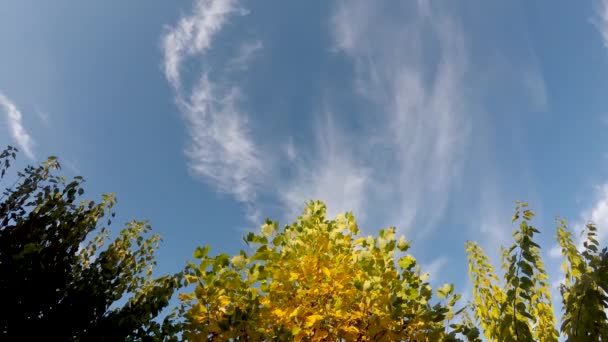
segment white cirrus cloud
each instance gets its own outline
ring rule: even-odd
[[[197,174],[203,176],[217,186],[221,191],[234,194],[238,200],[247,202],[253,199],[254,188],[257,175],[263,172],[263,165],[254,142],[248,138],[249,134],[247,120],[238,107],[238,102],[241,95],[237,87],[225,89],[209,81],[207,75],[203,75],[188,100],[182,102],[181,106],[188,122],[191,136],[191,143],[186,153],[190,160],[190,166],[192,171]]]
[[[222,192],[232,194],[237,200],[247,203],[252,203],[256,195],[256,187],[265,172],[257,146],[251,135],[246,113],[242,110],[240,103],[243,97],[241,89],[220,75],[212,75],[204,63],[214,39],[232,16],[248,13],[234,0],[197,0],[192,13],[181,18],[175,26],[167,28],[162,40],[165,76],[174,89],[177,103],[185,119],[191,140],[186,151],[191,171]],[[198,81],[190,90],[183,85],[182,65],[192,61],[202,63]],[[236,57],[241,68],[252,58],[240,55]],[[253,54],[259,45],[254,45],[253,48],[246,49],[245,53]],[[256,211],[252,208],[248,208],[251,213]]]
[[[596,15],[592,20],[597,29],[601,36],[606,47],[608,48],[608,0],[599,0],[596,4],[597,12],[596,10]]]
[[[363,158],[361,153],[355,153],[361,159],[373,160],[374,193],[361,193],[373,203],[380,204],[375,199],[382,199],[388,219],[386,224],[409,228],[417,224],[425,226],[418,231],[428,232],[441,218],[450,200],[450,188],[459,178],[470,131],[470,122],[463,87],[468,65],[463,32],[450,16],[433,12],[425,2],[407,3],[414,8],[402,8],[407,21],[392,6],[391,13],[380,2],[354,1],[338,4],[332,19],[334,48],[352,60],[355,70],[355,86],[358,93],[373,104],[377,110],[370,117],[374,123],[373,135],[365,138],[365,145],[376,143],[376,147]],[[436,50],[431,52],[426,44],[430,41],[437,42]]]
[[[358,220],[363,220],[365,216],[366,195],[370,189],[371,183],[370,171],[348,146],[352,146],[348,136],[335,127],[330,113],[326,113],[324,119],[317,123],[315,130],[316,139],[314,149],[314,157],[307,160],[301,157],[296,166],[295,175],[282,187],[278,194],[283,204],[287,207],[288,217],[293,218],[300,214],[302,209],[307,201],[319,199],[326,203],[329,217],[333,217],[340,212],[353,211]],[[287,153],[294,148],[292,144]]]
[[[0,93],[0,107],[5,112],[9,130],[11,135],[19,147],[30,160],[35,158],[33,150],[34,140],[24,127],[22,120],[22,114],[15,104],[6,96],[2,93]]]
[[[173,87],[177,89],[180,87],[181,77],[180,68],[186,58],[204,54],[210,47],[215,36],[223,27],[230,16],[239,13],[243,14],[244,10],[238,6],[238,0],[198,0],[195,4],[193,14],[182,17],[174,27],[169,27],[165,33],[162,41],[162,45],[164,54],[164,71],[167,78]]]
[[[296,160],[297,156],[297,151],[292,137],[290,137],[287,142],[283,144],[283,151],[285,156],[289,162],[293,162]]]
[[[245,42],[239,47],[238,54],[227,62],[227,68],[230,70],[247,70],[252,61],[260,52],[264,46],[261,40],[256,40],[252,42]]]

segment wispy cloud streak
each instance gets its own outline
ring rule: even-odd
[[[593,22],[601,36],[605,45],[608,49],[608,0],[598,0],[597,3],[597,12],[595,18],[593,18]]]
[[[336,127],[330,113],[325,113],[323,118],[315,126],[316,140],[314,146],[313,158],[309,160],[300,159],[296,165],[295,176],[288,181],[281,189],[278,195],[280,199],[287,208],[289,218],[293,218],[301,213],[304,203],[312,199],[321,199],[328,205],[328,216],[332,217],[341,212],[353,211],[359,220],[364,220],[366,211],[367,195],[371,185],[371,170],[355,155],[355,151],[348,146],[352,146],[352,142],[346,134]]]
[[[243,15],[247,13],[236,0],[198,0],[191,14],[180,18],[176,26],[168,28],[163,38],[164,64],[165,76],[176,92],[176,102],[184,115],[189,131],[191,140],[186,152],[192,172],[223,192],[234,195],[237,200],[250,203],[256,197],[256,184],[263,175],[264,170],[258,149],[250,134],[247,116],[240,107],[241,91],[239,87],[231,84],[221,76],[210,73],[203,62],[200,66],[200,77],[190,91],[184,85],[182,65],[190,60],[203,61],[208,54],[215,38],[233,15]],[[239,67],[245,69],[244,65],[249,62],[251,56],[241,55],[237,56]],[[256,52],[250,49],[244,52],[250,55]]]
[[[22,118],[22,114],[15,104],[7,97],[2,93],[0,93],[0,107],[5,112],[9,130],[11,135],[19,147],[30,160],[35,158],[33,150],[34,141],[30,134],[26,130],[23,125]]]
[[[246,202],[253,200],[254,188],[257,176],[263,172],[263,166],[254,142],[250,139],[246,117],[242,113],[238,107],[238,101],[241,94],[237,87],[223,89],[209,81],[208,77],[204,74],[188,100],[181,103],[181,107],[188,121],[192,139],[187,154],[190,159],[190,165],[193,172],[205,177],[218,187],[221,191],[234,194],[238,200]]]
[[[181,74],[180,69],[185,59],[198,55],[203,55],[211,46],[214,38],[220,31],[227,21],[229,17],[237,13],[244,13],[243,9],[239,7],[237,0],[198,0],[191,15],[182,17],[174,27],[168,28],[163,38],[164,64],[164,71],[167,78],[174,88],[178,89],[181,84]]]
[[[227,68],[231,70],[245,70],[249,67],[251,60],[257,56],[264,46],[261,40],[256,40],[252,42],[247,42],[242,44],[239,49],[238,54],[227,62]]]
[[[383,168],[374,168],[375,194],[363,194],[371,198],[382,198],[391,223],[406,227],[421,224],[430,231],[442,216],[450,198],[450,188],[458,178],[468,139],[470,118],[467,114],[462,88],[467,70],[467,57],[464,44],[464,35],[455,21],[447,15],[433,12],[426,2],[408,3],[414,8],[402,8],[404,13],[415,13],[407,20],[390,13],[379,2],[355,1],[339,5],[332,20],[335,49],[342,52],[354,62],[356,74],[355,82],[358,93],[376,106],[374,134],[366,142],[375,141],[384,154],[380,158],[372,151],[374,162]],[[435,63],[429,61],[431,55],[425,41],[436,40],[439,57]]]

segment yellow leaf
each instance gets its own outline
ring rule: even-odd
[[[207,320],[207,317],[204,315],[193,315],[193,320],[198,323],[202,323]]]
[[[290,313],[289,318],[292,318],[298,316],[300,312],[300,307],[298,307]]]
[[[398,242],[397,247],[400,251],[404,252],[405,251],[409,248],[410,245],[409,244],[406,240],[404,236],[401,236]]]
[[[296,334],[294,335],[293,340],[295,342],[299,342],[305,337],[308,335],[306,331],[302,330]]]
[[[565,273],[569,272],[568,271],[568,265],[567,261],[564,261],[561,266],[562,271]]]
[[[385,239],[391,241],[389,240],[393,240],[395,237],[395,228],[393,227],[389,227],[391,228],[386,229],[384,236]]]
[[[222,307],[228,306],[227,305],[231,302],[230,298],[224,295],[223,295],[218,298],[219,302],[219,306]]]
[[[282,317],[286,316],[286,312],[278,308],[274,310],[273,309],[273,314],[280,318],[284,318]]]
[[[186,276],[185,274],[186,281],[190,284],[194,283],[198,281],[198,278],[197,277],[193,275],[187,274]]]
[[[235,268],[240,269],[245,266],[246,263],[246,259],[241,255],[237,255],[232,258],[231,262]]]
[[[498,309],[498,307],[494,306],[493,306],[491,310],[491,314],[494,319],[497,320],[499,319],[500,313]]]
[[[270,301],[267,297],[264,297],[260,298],[260,304],[264,306],[268,306],[270,305]]]
[[[204,305],[198,304],[197,304],[193,307],[193,311],[199,314],[202,314],[207,313],[207,309]]]
[[[321,330],[317,330],[315,334],[314,335],[311,340],[314,341],[321,341],[329,335],[327,331]]]
[[[316,324],[315,323],[323,318],[323,316],[317,314],[313,314],[315,315],[308,316],[305,321],[305,327],[309,328],[310,327],[311,327]]]
[[[359,232],[359,230],[357,225],[352,219],[349,223],[349,227],[348,227],[350,232],[354,234],[358,234]]]
[[[353,244],[356,245],[360,245],[367,240],[364,238],[359,238],[355,240]]]
[[[301,332],[302,329],[300,327],[296,326],[291,330],[292,335],[296,336],[297,335]]]
[[[345,214],[343,213],[337,215],[335,220],[336,222],[336,227],[339,229],[345,229],[347,225],[348,222]]]
[[[271,224],[267,223],[261,227],[262,234],[267,237],[269,237],[274,231],[274,225],[270,223]]]
[[[181,301],[189,301],[193,299],[195,297],[191,294],[180,293],[178,296]]]
[[[348,326],[344,328],[343,327],[343,332],[350,334],[357,334],[359,333],[359,329],[356,327],[352,326]]]

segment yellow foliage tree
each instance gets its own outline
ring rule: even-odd
[[[454,306],[460,295],[455,295],[451,284],[444,285],[435,291],[440,302],[431,305],[433,291],[427,280],[428,274],[422,274],[413,256],[406,254],[410,244],[402,237],[396,240],[394,227],[379,231],[378,236],[362,237],[352,213],[340,214],[333,220],[326,219],[326,207],[321,201],[311,201],[296,222],[279,230],[278,223],[267,220],[259,234],[249,233],[244,240],[255,250],[250,255],[243,251],[234,256],[220,254],[214,257],[208,257],[208,247],[198,248],[194,254],[199,264],[189,263],[188,282],[194,285],[194,292],[181,295],[184,324],[183,338],[194,341],[248,341],[281,340],[310,341],[454,341],[457,332],[476,340],[477,330],[469,324],[452,324],[450,333],[446,327],[458,312],[454,312]]]

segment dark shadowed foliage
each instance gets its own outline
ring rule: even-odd
[[[150,227],[146,222],[132,221],[111,241],[106,227],[114,215],[112,208],[115,203],[114,195],[104,195],[99,203],[83,199],[83,179],[79,176],[69,181],[58,175],[60,165],[55,157],[50,157],[47,161],[36,167],[30,166],[17,173],[0,198],[0,339],[26,341],[44,337],[44,340],[63,341],[69,340],[138,341],[175,339],[174,334],[177,329],[170,315],[161,320],[157,318],[162,310],[169,305],[169,300],[181,281],[181,273],[154,278],[151,273],[155,264],[154,253],[160,241],[159,235],[150,235]],[[7,172],[18,151],[10,146],[0,154],[1,186],[6,189]]]

